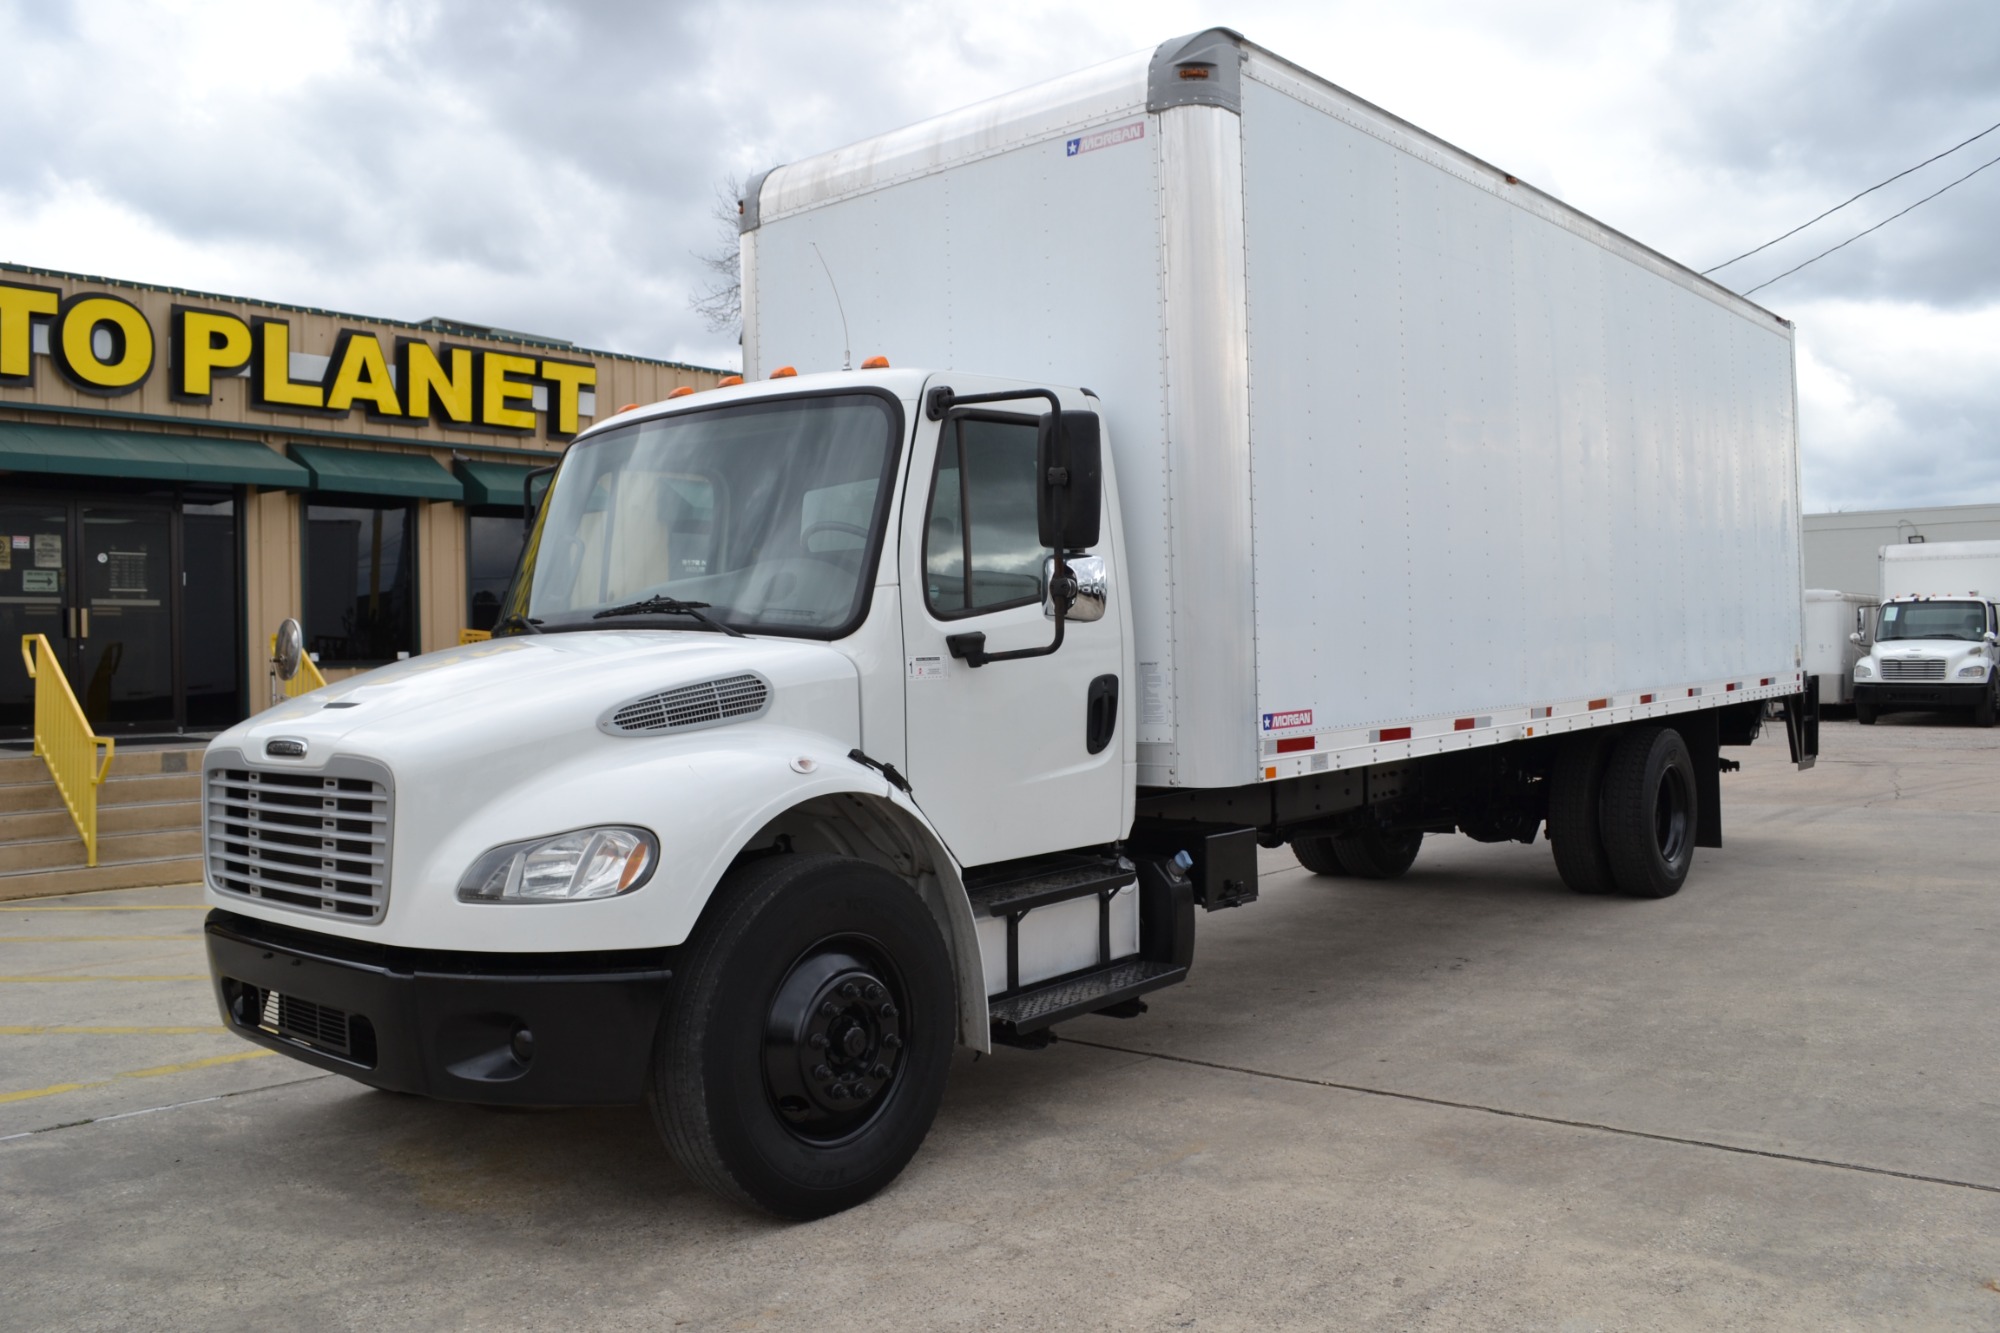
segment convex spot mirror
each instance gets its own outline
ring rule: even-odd
[[[302,628],[298,619],[286,618],[279,626],[275,636],[273,658],[275,669],[280,680],[291,681],[299,671],[304,649]]]
[[[1038,515],[1040,543],[1045,547],[1064,551],[1088,549],[1099,544],[1102,474],[1099,418],[1094,412],[1066,411],[1041,415],[1038,438]]]

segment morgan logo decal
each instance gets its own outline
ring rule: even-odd
[[[1262,729],[1267,731],[1311,726],[1313,721],[1313,711],[1308,709],[1269,713],[1262,714]]]
[[[1142,139],[1145,132],[1145,122],[1138,121],[1072,138],[1066,141],[1066,156],[1073,157],[1077,155]]]

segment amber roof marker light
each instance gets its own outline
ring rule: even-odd
[[[723,376],[718,382],[717,387],[729,387],[744,384],[743,376],[736,374]]]
[[[860,368],[864,370],[890,369],[890,362],[886,356],[877,355],[870,357],[863,361]]]
[[[693,394],[698,390],[693,386],[684,385],[675,388],[666,396],[669,400]]]
[[[769,379],[795,377],[798,373],[794,367],[788,365],[780,367],[771,372]]]

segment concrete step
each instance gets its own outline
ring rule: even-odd
[[[170,857],[99,865],[93,868],[78,867],[30,871],[0,875],[0,901],[70,894],[100,890],[200,883],[202,879],[202,861],[198,857]]]
[[[16,751],[8,751],[0,755],[0,784],[24,783],[47,780],[47,770],[42,760],[33,754]]]
[[[36,780],[0,784],[0,813],[61,809],[62,802],[53,782],[44,775]]]
[[[201,780],[199,773],[175,773],[147,774],[109,778],[98,789],[99,806],[170,801],[199,801]]]
[[[109,834],[100,832],[98,844],[100,866],[116,862],[200,857],[201,836],[199,828],[189,828]],[[0,844],[0,875],[51,869],[84,868],[87,859],[84,844],[71,828],[65,835]]]
[[[201,806],[197,800],[169,802],[103,805],[99,809],[99,834],[110,834],[192,828],[199,827]],[[19,842],[68,836],[74,833],[74,825],[68,810],[59,805],[52,809],[21,812],[0,812],[0,847]]]

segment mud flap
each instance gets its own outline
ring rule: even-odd
[[[1819,688],[1817,676],[1807,676],[1803,693],[1785,697],[1783,701],[1785,723],[1792,760],[1799,770],[1812,769],[1817,759],[1819,734]]]
[[[1680,733],[1693,761],[1697,790],[1696,847],[1722,848],[1722,808],[1720,784],[1721,762],[1718,718],[1713,709],[1676,718],[1673,724]]]

